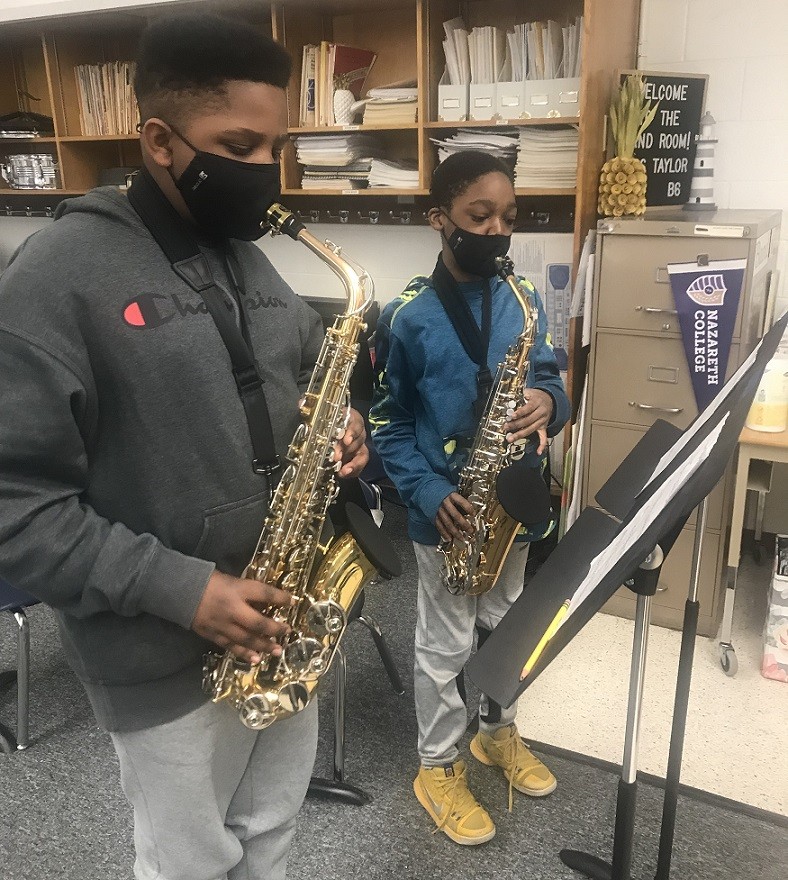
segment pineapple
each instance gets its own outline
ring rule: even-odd
[[[604,163],[600,174],[598,212],[604,216],[641,215],[645,212],[647,176],[643,162],[632,155],[638,139],[654,118],[659,102],[649,105],[645,98],[645,86],[641,75],[629,75],[611,104],[609,115],[616,156]]]

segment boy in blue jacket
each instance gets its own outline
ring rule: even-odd
[[[508,252],[517,209],[511,171],[496,158],[474,150],[451,155],[434,172],[431,189],[434,206],[427,215],[431,226],[442,235],[442,250],[431,278],[418,277],[382,312],[377,331],[379,384],[370,416],[374,440],[388,474],[408,508],[409,535],[413,541],[419,572],[414,681],[421,767],[413,784],[416,797],[442,831],[458,844],[483,844],[495,835],[493,820],[468,789],[465,765],[456,746],[467,726],[462,673],[473,647],[474,629],[482,643],[522,592],[529,543],[551,532],[553,521],[522,533],[509,554],[495,587],[486,595],[451,595],[443,584],[438,543],[471,531],[472,505],[455,490],[490,387],[483,377],[494,374],[506,351],[522,330],[522,312],[508,285],[496,275],[494,258]],[[527,281],[521,280],[538,307],[538,332],[531,350],[526,399],[507,425],[510,443],[538,434],[533,464],[544,463],[548,438],[559,432],[569,417],[569,404],[547,334],[547,320],[537,293]],[[512,788],[533,796],[549,795],[557,784],[552,774],[524,745],[515,725],[516,704],[506,709],[482,696],[478,730],[470,749],[481,763],[500,767]],[[462,343],[435,289],[465,300],[478,327],[486,363],[473,362]]]

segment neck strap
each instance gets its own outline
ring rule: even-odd
[[[489,279],[483,279],[481,327],[477,324],[467,300],[460,291],[457,282],[443,262],[440,254],[431,280],[437,295],[464,349],[469,357],[479,368],[476,379],[477,383],[477,398],[474,404],[474,412],[477,419],[481,419],[493,384],[493,378],[488,365],[488,353],[491,330],[491,302],[492,294]]]
[[[200,249],[191,227],[176,211],[147,170],[143,169],[134,178],[128,192],[128,199],[171,264],[173,271],[193,290],[201,296],[227,349],[240,399],[243,405],[253,450],[253,469],[255,473],[265,476],[272,491],[280,464],[276,453],[269,411],[263,390],[263,382],[248,337],[244,337],[233,316],[233,307],[214,280],[208,261]],[[233,270],[229,266],[228,277],[232,284],[237,284]],[[243,306],[239,295],[238,307],[243,325]]]

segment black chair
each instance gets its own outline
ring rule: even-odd
[[[393,548],[375,524],[372,511],[380,508],[380,491],[358,479],[342,482],[336,501],[331,510],[331,520],[336,535],[350,531],[369,560],[381,574],[381,579],[390,579],[401,574],[401,564]],[[333,775],[331,779],[313,777],[307,794],[315,797],[330,798],[357,805],[369,802],[370,796],[359,787],[347,782],[345,776],[345,717],[347,686],[347,654],[341,642],[334,652],[333,662],[335,673]],[[348,630],[354,623],[361,623],[371,634],[393,689],[399,695],[404,695],[404,688],[379,624],[368,614],[363,614],[366,586],[360,592],[348,612]]]
[[[13,587],[0,578],[0,612],[13,616],[17,629],[17,669],[0,672],[0,692],[17,683],[17,714],[16,737],[0,722],[0,751],[10,755],[15,748],[19,750],[26,749],[29,743],[29,676],[30,642],[29,623],[25,609],[38,603],[38,599]]]
[[[347,655],[341,643],[336,650],[333,663],[335,672],[333,774],[331,779],[313,777],[309,785],[308,796],[327,799],[333,799],[359,806],[369,802],[371,798],[363,789],[346,781],[345,773],[345,723],[347,680]],[[365,595],[363,589],[350,610],[348,617],[348,627],[357,622],[362,624],[370,631],[395,694],[402,696],[405,690],[380,627],[372,616],[363,614]]]

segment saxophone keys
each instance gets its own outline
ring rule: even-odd
[[[303,684],[299,682],[291,682],[281,687],[278,692],[278,697],[281,707],[287,714],[292,715],[306,708],[310,700],[310,690]]]
[[[293,641],[285,647],[283,657],[289,671],[301,677],[317,677],[325,671],[326,665],[323,642],[315,638],[302,636]]]
[[[273,703],[264,693],[253,693],[244,699],[239,706],[240,719],[245,726],[254,730],[261,730],[271,725],[276,720],[276,711]]]
[[[343,631],[346,625],[346,617],[343,607],[332,599],[322,601],[316,601],[310,607],[305,616],[307,625],[317,636],[331,636],[339,634]]]

